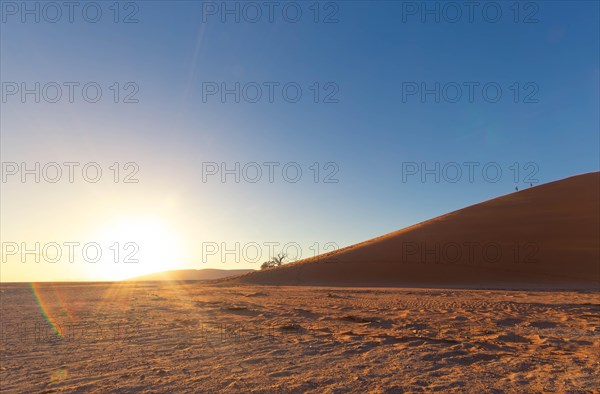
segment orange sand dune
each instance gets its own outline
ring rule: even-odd
[[[225,281],[225,283],[332,285],[354,286],[419,286],[476,287],[510,288],[515,287],[560,288],[587,288],[598,289],[600,285],[600,171],[560,180],[483,202],[380,237],[333,252],[265,271],[255,272]]]

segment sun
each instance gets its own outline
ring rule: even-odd
[[[120,280],[155,272],[176,269],[181,262],[182,250],[181,240],[177,233],[165,220],[155,217],[119,217],[104,225],[94,238],[94,242],[98,243],[102,249],[102,258],[93,267],[94,275],[111,280]]]

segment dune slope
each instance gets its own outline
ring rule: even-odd
[[[483,202],[374,239],[333,252],[265,271],[258,271],[224,281],[230,283],[289,285],[394,286],[508,287],[590,288],[597,289],[600,285],[600,171],[572,177],[531,188]]]

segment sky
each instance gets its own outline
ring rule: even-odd
[[[353,244],[519,189],[600,169],[600,125],[599,2],[591,1],[480,2],[472,8],[464,2],[345,1],[207,2],[191,1],[75,1],[71,9],[62,2],[0,2],[1,157],[2,171],[0,214],[2,253],[0,281],[115,280],[167,269],[254,268],[283,250],[292,261]]]

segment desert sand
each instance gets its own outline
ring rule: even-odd
[[[548,183],[483,202],[347,248],[266,271],[251,273],[236,279],[236,283],[287,285],[396,286],[487,288],[529,288],[562,289],[575,288],[600,289],[600,171]]]
[[[217,288],[192,282],[127,282],[110,284],[45,284],[32,287],[24,284],[2,285],[2,337],[0,378],[3,392],[74,392],[305,393],[346,393],[461,392],[476,393],[598,392],[600,385],[600,301],[597,293],[484,290],[394,289],[246,286]],[[60,332],[57,336],[39,307]]]
[[[3,392],[47,392],[332,393],[392,393],[429,392],[484,393],[600,392],[600,173],[574,177],[504,196],[323,256],[279,267],[211,281],[187,281],[165,280],[104,283],[67,283],[1,284],[0,380]],[[497,255],[465,252],[465,245],[496,245]],[[450,254],[448,245],[457,245],[462,255]],[[427,241],[427,254],[417,249]]]

